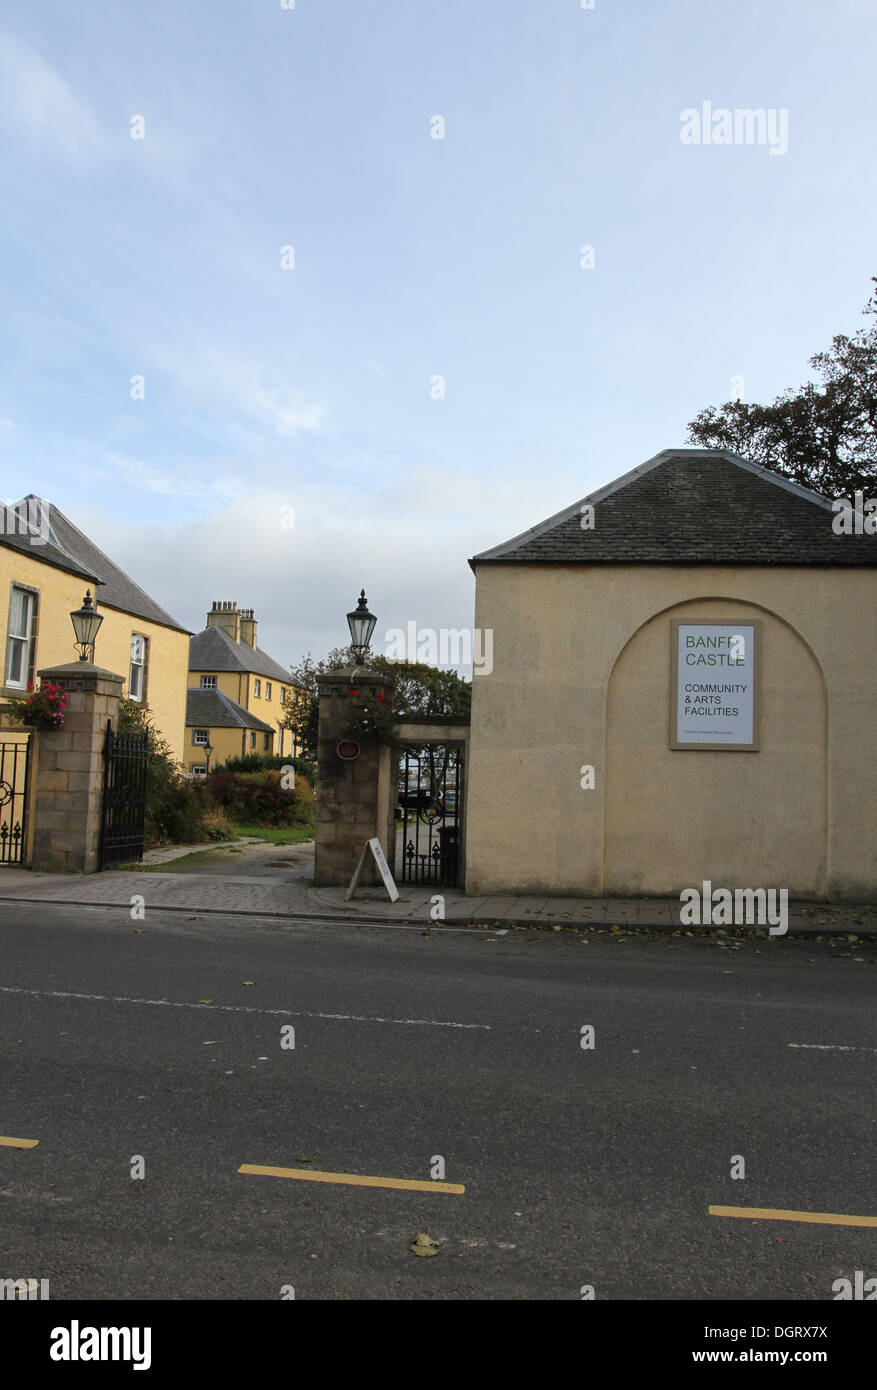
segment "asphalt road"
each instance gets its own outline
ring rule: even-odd
[[[0,905],[0,1135],[39,1139],[36,1149],[0,1148],[1,1277],[49,1278],[52,1299],[278,1299],[287,1284],[299,1299],[578,1299],[587,1284],[599,1299],[831,1299],[834,1278],[877,1274],[877,1230],[709,1216],[710,1203],[874,1216],[877,946],[763,939],[721,948],[705,939],[528,931],[486,932],[305,924],[152,911],[139,923],[117,909]],[[465,1195],[346,1186],[240,1174],[242,1163],[427,1180],[435,1154]],[[439,1243],[436,1257],[416,1258],[408,1247],[418,1231]],[[746,1179],[730,1179],[733,1154],[745,1158]],[[281,1027],[295,1026],[295,1050],[281,1048]],[[593,1051],[580,1047],[583,1024],[596,1028]],[[145,1158],[146,1179],[129,1176],[134,1155]]]

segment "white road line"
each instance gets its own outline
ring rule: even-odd
[[[422,1019],[400,1019],[279,1009],[263,1009],[245,1006],[225,1006],[221,1005],[171,1001],[164,999],[143,999],[68,992],[35,990],[0,986],[0,993],[46,998],[52,998],[180,1008],[213,1011],[241,1012],[252,1014],[263,1014],[340,1021],[360,1021],[370,1023],[483,1030],[490,1031],[491,1025]]]
[[[873,1047],[864,1047],[848,1045],[830,1045],[789,1043],[788,1047],[793,1049],[822,1050],[836,1050],[848,1052],[855,1051],[877,1052],[877,1048]]]

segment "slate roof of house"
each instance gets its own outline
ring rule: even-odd
[[[511,540],[478,554],[469,561],[472,568],[487,563],[741,565],[824,566],[877,566],[877,536],[836,535],[831,526],[835,517],[830,500],[731,452],[700,449],[665,450],[619,479]],[[587,503],[594,507],[594,529],[582,530],[582,508]]]
[[[0,503],[0,544],[30,555],[36,559],[88,579],[93,587],[99,580],[95,569],[85,566],[63,551],[40,531],[39,518],[35,514],[34,527],[30,526],[27,506],[21,502],[8,506]]]
[[[237,643],[220,627],[209,627],[191,637],[190,646],[189,667],[190,671],[211,672],[247,672],[261,675],[289,686],[294,684],[290,673],[257,647],[252,647],[244,642]]]
[[[30,494],[10,509],[36,523],[30,535],[0,535],[0,541],[27,552],[34,558],[88,578],[97,584],[95,596],[98,607],[106,606],[182,632],[188,632],[92,542],[53,504]]]
[[[189,688],[187,695],[186,725],[204,728],[243,728],[271,733],[275,732],[272,726],[262,721],[224,693],[218,690],[204,690],[197,688]]]

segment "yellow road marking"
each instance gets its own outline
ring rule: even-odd
[[[326,1183],[443,1193],[462,1195],[465,1190],[464,1185],[438,1181],[424,1181],[328,1172],[248,1164],[239,1166],[238,1173],[279,1177]]]
[[[33,1148],[38,1145],[39,1141],[35,1140],[0,1136],[0,1146],[27,1149]]]
[[[709,1215],[746,1218],[761,1220],[778,1220],[817,1224],[877,1228],[877,1216],[861,1216],[812,1212],[778,1209],[767,1209],[743,1207],[709,1205]]]

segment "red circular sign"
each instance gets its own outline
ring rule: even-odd
[[[337,755],[344,760],[352,760],[360,757],[360,746],[356,741],[349,739],[338,741],[336,748]]]

